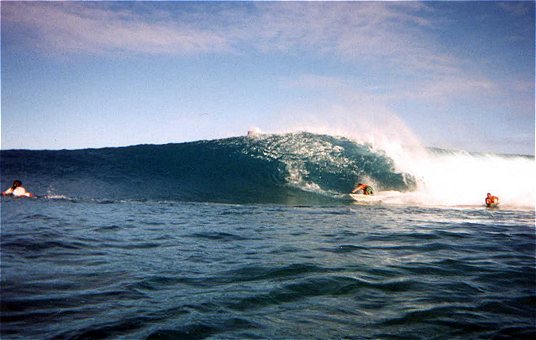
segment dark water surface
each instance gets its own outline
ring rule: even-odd
[[[535,250],[534,211],[517,211],[474,209],[441,209],[394,206],[364,206],[350,205],[295,207],[284,205],[232,205],[208,203],[91,201],[3,199],[1,209],[1,333],[2,339],[21,338],[166,338],[174,339],[203,338],[423,338],[526,338],[536,335]]]

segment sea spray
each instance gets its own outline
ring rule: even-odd
[[[482,204],[486,193],[490,192],[500,197],[501,206],[534,208],[534,197],[535,186],[534,175],[535,165],[533,157],[525,156],[509,156],[492,154],[472,153],[461,151],[450,151],[434,149],[429,149],[425,156],[412,159],[409,166],[406,165],[405,170],[413,174],[418,180],[418,186],[417,191],[421,199],[421,203],[452,206],[457,205],[475,205]]]
[[[510,208],[535,209],[535,191],[536,185],[534,175],[536,169],[534,157],[525,155],[503,155],[487,153],[478,153],[463,151],[402,145],[396,142],[388,144],[384,143],[382,146],[386,155],[394,161],[395,171],[405,174],[410,174],[415,181],[415,191],[403,193],[389,192],[383,200],[386,203],[426,206],[483,206],[486,193],[490,192],[500,197],[500,206]]]

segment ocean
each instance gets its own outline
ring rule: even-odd
[[[295,133],[172,144],[96,149],[47,151],[1,150],[1,183],[4,191],[16,178],[39,197],[34,199],[3,197],[1,203],[1,339],[31,338],[254,339],[533,338],[536,334],[536,293],[534,183],[534,156],[481,154],[459,151],[411,147],[385,151],[341,137],[304,133]],[[357,203],[347,194],[358,181],[373,185],[381,202]],[[487,209],[482,201],[489,190],[501,198],[499,209]]]

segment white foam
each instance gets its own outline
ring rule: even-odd
[[[445,152],[435,152],[407,149],[405,153],[396,154],[394,158],[398,170],[408,172],[417,179],[417,190],[406,198],[410,201],[424,205],[461,206],[469,206],[482,205],[487,192],[500,197],[501,207],[526,208],[535,209],[535,180],[534,176],[535,164],[534,158],[496,155],[490,154],[473,154],[461,151]]]
[[[315,133],[346,137],[359,143],[365,143],[372,146],[373,150],[383,152],[394,161],[397,172],[409,173],[417,179],[417,188],[415,192],[398,195],[393,194],[387,199],[393,202],[424,205],[459,206],[482,206],[487,192],[500,197],[501,206],[534,209],[536,183],[534,174],[536,169],[534,158],[469,153],[464,151],[442,152],[432,152],[421,144],[419,139],[393,111],[372,104],[354,103],[350,105],[331,106],[326,110],[297,110],[282,116],[276,124],[280,129],[274,127],[274,131],[283,132],[307,131]]]
[[[259,136],[262,132],[258,127],[251,127],[247,132],[247,136],[250,137],[255,137]]]

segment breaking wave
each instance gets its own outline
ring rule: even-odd
[[[2,185],[7,188],[13,179],[20,178],[27,188],[39,195],[75,199],[114,200],[166,200],[196,202],[305,204],[350,202],[348,194],[357,182],[371,183],[386,203],[441,205],[481,205],[483,197],[488,190],[501,196],[501,201],[512,206],[534,207],[534,156],[506,156],[431,149],[417,149],[405,148],[403,153],[391,155],[366,143],[359,143],[343,137],[300,132],[274,135],[260,135],[165,145],[142,145],[114,148],[48,151],[12,150],[1,151]]]

